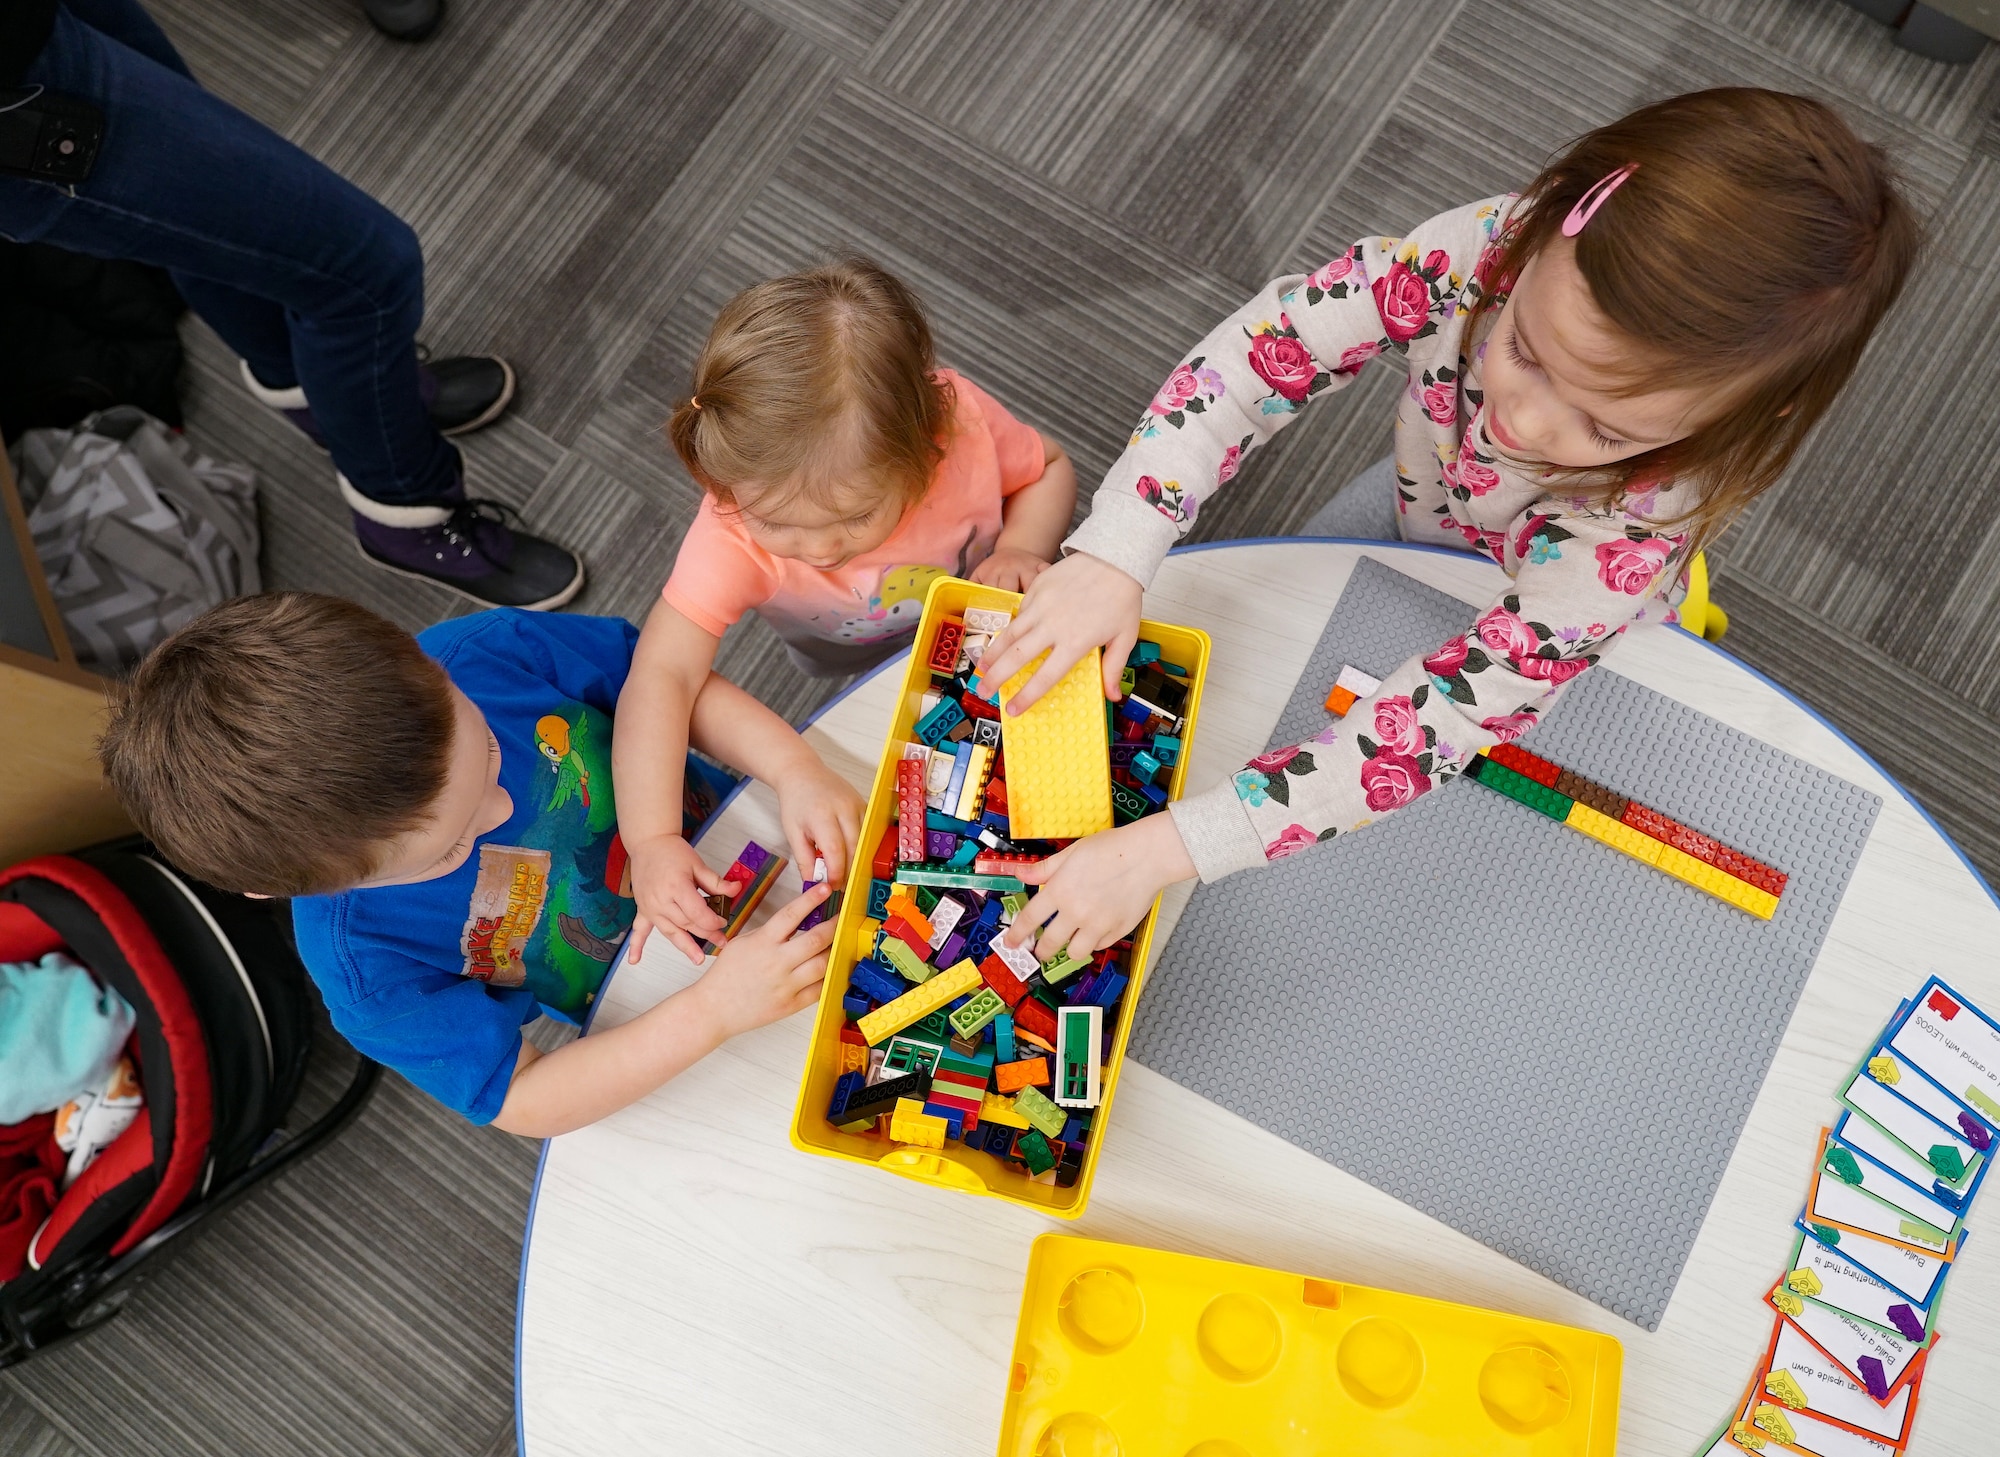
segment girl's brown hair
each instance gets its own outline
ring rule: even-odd
[[[695,480],[724,506],[736,505],[735,488],[744,483],[791,483],[809,493],[828,485],[828,467],[862,471],[912,502],[924,494],[943,454],[954,402],[949,383],[937,377],[932,334],[920,303],[908,286],[867,258],[849,257],[758,284],[738,294],[719,312],[694,367],[691,396],[674,411],[667,428],[675,449]]]
[[[1592,185],[1635,163],[1636,171],[1604,201],[1575,240],[1575,261],[1599,309],[1635,343],[1636,358],[1625,388],[1632,394],[1676,386],[1715,387],[1732,397],[1724,412],[1683,439],[1600,468],[1568,474],[1563,487],[1600,503],[1616,500],[1630,488],[1677,478],[1701,483],[1701,503],[1682,521],[1697,549],[1775,481],[1850,376],[1873,330],[1896,297],[1920,250],[1920,230],[1882,150],[1858,138],[1834,109],[1809,98],[1759,89],[1721,88],[1661,100],[1581,137],[1537,176],[1512,209],[1496,257],[1481,266],[1494,285],[1473,302],[1469,338],[1504,300],[1508,282],[1560,236],[1561,223]]]

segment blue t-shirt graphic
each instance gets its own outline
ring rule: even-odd
[[[545,1010],[577,1021],[594,998],[635,916],[626,858],[619,838],[611,773],[612,714],[630,666],[638,631],[623,619],[502,609],[450,620],[420,633],[418,642],[483,713],[500,747],[500,781],[515,805],[510,819],[477,841],[462,866],[440,879],[294,900],[293,917],[300,953],[322,991],[335,1026],[359,1051],[396,1069],[443,1103],[484,1124],[497,1115],[517,1063],[521,1027]]]

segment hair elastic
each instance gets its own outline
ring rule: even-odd
[[[1581,232],[1609,196],[1638,169],[1639,164],[1631,163],[1601,179],[1585,192],[1568,214],[1561,225],[1560,231],[1563,237],[1574,238]]]
[[[699,411],[702,409],[698,396],[691,396],[689,403],[694,410]]]

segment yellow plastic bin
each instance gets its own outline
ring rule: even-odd
[[[1003,1413],[998,1457],[1158,1453],[1178,1457],[1321,1457],[1335,1453],[1444,1457],[1506,1453],[1529,1457],[1612,1457],[1616,1443],[1623,1349],[1610,1335],[1453,1303],[1240,1264],[1048,1233],[1032,1245]]]
[[[1056,1217],[1073,1218],[1084,1212],[1109,1123],[1131,1023],[1149,967],[1158,901],[1133,933],[1133,952],[1112,1046],[1103,1068],[1102,1091],[1076,1183],[1069,1189],[1039,1182],[992,1156],[949,1140],[941,1151],[897,1144],[877,1134],[844,1133],[828,1122],[825,1115],[839,1074],[839,1031],[846,1021],[842,1006],[851,969],[867,948],[860,944],[872,874],[870,856],[895,807],[895,767],[902,747],[911,737],[921,698],[931,685],[927,662],[939,623],[970,608],[1017,610],[1022,596],[947,576],[932,583],[870,797],[854,866],[850,868],[791,1129],[791,1143],[805,1152],[865,1163],[944,1188],[1006,1199]],[[1186,669],[1189,688],[1180,750],[1167,786],[1170,800],[1182,797],[1211,647],[1209,637],[1198,629],[1142,620],[1140,639],[1159,643],[1164,658]]]

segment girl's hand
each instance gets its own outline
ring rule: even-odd
[[[720,934],[726,923],[706,904],[705,893],[731,894],[740,888],[709,867],[682,835],[672,833],[628,846],[637,911],[629,941],[628,961],[636,962],[650,933],[657,928],[692,964],[699,965],[705,958],[695,938],[712,938]]]
[[[1105,647],[1103,667],[1105,697],[1118,700],[1125,661],[1136,642],[1144,588],[1127,573],[1088,553],[1076,552],[1036,576],[1014,621],[989,644],[980,664],[981,683],[1003,684],[1045,650],[1049,656],[1006,706],[1010,717],[1030,707],[1094,647]]]
[[[1021,945],[1040,927],[1034,954],[1046,961],[1067,944],[1079,958],[1114,943],[1138,925],[1166,885],[1195,876],[1195,869],[1169,813],[1160,813],[1126,826],[1090,835],[1043,861],[1019,870],[1021,880],[1042,887],[1015,919],[1003,939],[1010,946]]]
[[[713,963],[689,991],[710,1020],[719,1041],[787,1017],[815,1002],[826,970],[826,955],[834,934],[835,920],[830,918],[802,935],[794,934],[807,913],[827,901],[831,882],[807,891],[773,913],[762,925],[733,939],[720,950]]]
[[[1007,591],[1026,592],[1030,586],[1051,565],[1047,560],[1028,551],[1011,548],[998,548],[972,571],[970,580]]]
[[[830,770],[808,748],[798,764],[778,779],[779,817],[801,876],[809,873],[816,858],[825,861],[828,883],[837,886],[844,884],[865,811],[865,803],[852,787]]]

